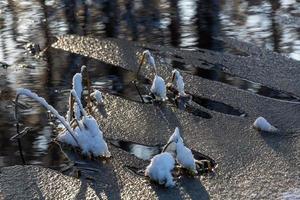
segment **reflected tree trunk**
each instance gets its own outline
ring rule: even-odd
[[[181,42],[180,40],[181,34],[180,23],[180,19],[178,7],[178,0],[170,0],[170,9],[171,15],[170,19],[171,21],[169,26],[171,41],[171,45],[177,47],[179,46]]]
[[[119,32],[119,10],[117,2],[117,0],[108,0],[103,3],[103,8],[102,12],[103,12],[105,19],[104,17],[105,32],[107,37],[117,37],[117,36]]]
[[[78,22],[76,16],[76,0],[63,0],[65,14],[67,23],[69,28],[68,33],[69,34],[74,34],[78,33]]]
[[[270,4],[271,4],[272,10],[270,14],[271,21],[271,25],[273,44],[273,51],[280,53],[280,44],[282,40],[282,33],[277,22],[276,21],[275,16],[276,18],[276,12],[281,6],[279,1],[277,0],[269,0]]]
[[[219,36],[220,32],[219,11],[219,1],[217,0],[206,1],[204,0],[198,0],[197,3],[196,15],[195,16],[197,29],[198,37],[197,43],[199,48],[202,48],[214,50],[219,50],[220,46],[220,45],[214,38]]]

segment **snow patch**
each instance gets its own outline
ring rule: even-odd
[[[177,71],[176,69],[172,71],[172,76],[174,76],[174,78],[173,83],[176,89],[179,93],[180,96],[186,96],[186,94],[184,88],[184,84],[185,86],[183,79],[183,78],[178,70]]]
[[[182,167],[192,171],[195,173],[197,173],[195,161],[194,157],[190,149],[185,146],[184,145],[182,140],[178,140],[176,144],[176,159],[179,165]]]
[[[95,90],[92,94],[91,92],[91,97],[95,99],[97,103],[97,104],[102,105],[104,104],[104,102],[102,94],[99,90]]]
[[[181,138],[180,132],[178,127],[176,127],[174,132],[171,136],[168,141],[168,143],[173,142],[178,143],[176,142],[180,140],[183,141],[182,136]]]
[[[156,74],[157,72],[157,71],[154,57],[152,56],[149,50],[145,50],[143,53],[143,54],[146,58],[148,63],[152,68],[153,66],[153,68]]]
[[[80,116],[87,116],[87,115],[84,109],[80,99],[78,96],[77,92],[73,89],[71,91],[71,95],[73,96],[75,100],[74,107],[74,114],[76,119],[78,120],[82,117]]]
[[[266,119],[262,117],[258,117],[255,121],[253,125],[253,127],[261,131],[272,132],[278,132],[279,130],[275,127],[270,124]]]
[[[75,91],[79,99],[81,99],[83,90],[82,83],[82,75],[81,73],[77,73],[73,76],[73,80],[72,84],[73,88]]]
[[[109,152],[107,144],[104,139],[102,131],[99,128],[97,122],[93,117],[89,116],[84,116],[80,122],[81,123],[83,124],[82,128],[76,127],[74,132],[76,133],[74,135],[80,145],[81,150],[84,155],[88,155],[92,154],[96,157],[99,156],[110,157],[111,153]],[[67,130],[66,132],[60,133],[57,138],[60,142],[66,143],[73,146],[78,147],[78,146],[74,140],[71,136]]]
[[[166,94],[166,87],[165,82],[162,77],[161,77],[157,75],[155,75],[150,91],[155,95],[158,99],[159,100],[165,101],[167,99]]]
[[[164,152],[155,156],[151,159],[151,163],[147,166],[145,173],[145,175],[150,177],[150,179],[151,179],[158,182],[158,183],[166,186],[166,187],[170,187],[175,185],[175,181],[174,183],[173,178],[171,171],[174,169],[175,165],[175,161],[173,157],[170,153],[166,152]]]
[[[183,140],[180,134],[179,128],[177,127],[176,127],[174,132],[169,139],[168,142],[164,148],[164,151],[175,155],[173,156],[176,157],[177,163],[182,167],[190,170],[194,172],[195,173],[197,173],[196,169],[196,165],[194,157],[190,149],[185,146],[183,142]]]
[[[285,200],[299,200],[300,198],[300,188],[296,188],[298,189],[293,189],[287,192],[282,193],[282,199]]]

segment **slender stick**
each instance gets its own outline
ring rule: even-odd
[[[72,89],[70,93],[74,98],[74,99],[78,106],[82,115],[84,116],[88,116],[87,115],[84,109],[83,108],[82,104],[78,96],[77,95],[76,91],[73,89]]]
[[[175,73],[173,73],[172,76],[171,82],[173,83],[175,78]]]
[[[82,66],[81,70],[82,76],[82,77],[86,79],[85,81],[87,86],[88,94],[87,100],[88,99],[87,105],[89,113],[93,112],[92,111],[91,106],[91,96],[90,98],[91,92],[91,85],[88,70],[87,72],[87,68],[86,66]]]
[[[82,132],[82,127],[81,129],[80,124],[78,120],[76,119],[74,119],[77,125]]]
[[[143,53],[142,59],[139,65],[139,67],[136,75],[137,77],[138,80],[138,76],[140,71],[145,59],[145,54]]]
[[[136,84],[136,81],[133,81],[133,82],[138,93],[141,99],[142,103],[146,103],[145,102],[141,94],[139,89],[138,88]]]
[[[69,110],[67,118],[68,117],[67,121],[68,119],[68,121],[70,125],[73,118],[74,110],[74,98],[70,92],[69,99]]]
[[[22,147],[21,143],[21,139],[19,138],[17,138],[18,146],[20,155],[23,165],[25,165],[26,164],[25,159],[23,155]],[[16,126],[18,135],[19,133],[19,123],[17,120],[17,125]]]
[[[173,141],[171,141],[165,145],[162,151],[162,152],[166,152],[165,151],[169,146],[172,142],[173,144]]]
[[[23,166],[24,165],[26,164],[25,159],[23,153],[21,142],[21,140],[19,137],[17,140],[18,144],[18,148],[19,148],[20,155],[22,162]]]

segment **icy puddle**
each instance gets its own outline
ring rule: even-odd
[[[294,102],[300,102],[300,97],[290,93],[270,88],[259,83],[254,82],[231,74],[223,71],[222,65],[218,65],[207,69],[194,66],[185,64],[185,63],[179,61],[173,60],[173,67],[187,72],[193,75],[201,77],[206,79],[223,83],[227,84],[236,88],[244,90],[258,95],[279,100],[289,101]],[[205,65],[211,65],[211,63],[204,62]]]
[[[107,139],[107,140],[110,144],[127,152],[135,156],[140,159],[145,160],[151,160],[152,157],[162,152],[164,145],[160,145],[160,144],[152,146],[142,144],[133,142],[131,141],[118,140],[114,139]],[[211,170],[216,168],[217,167],[217,163],[213,159],[208,156],[194,150],[191,150],[193,154],[196,161],[197,168],[198,174],[202,174],[207,173]],[[126,166],[126,168],[138,175],[144,176],[144,172],[143,169],[130,166]]]

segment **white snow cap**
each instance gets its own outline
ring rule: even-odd
[[[266,119],[262,117],[258,117],[255,121],[253,125],[253,127],[261,131],[272,132],[278,132],[279,130],[270,124]]]
[[[194,172],[195,173],[197,173],[195,161],[194,157],[190,149],[185,146],[184,145],[182,140],[178,140],[176,144],[176,159],[179,165]]]
[[[110,157],[111,153],[109,152],[107,144],[104,139],[102,131],[99,128],[97,122],[93,117],[89,116],[84,116],[80,122],[81,123],[83,124],[82,128],[76,127],[74,133],[75,131],[75,137],[80,145],[83,154],[88,155],[92,154],[97,157],[98,156]],[[58,136],[58,140],[65,143],[69,144],[73,146],[78,146],[74,140],[71,136],[67,130],[66,132],[60,133]]]
[[[82,83],[82,77],[81,73],[76,73],[73,77],[73,83],[72,81],[73,87],[73,88],[76,92],[79,99],[81,99],[82,94],[83,90]]]
[[[95,90],[92,94],[91,92],[91,96],[96,100],[97,104],[104,104],[104,102],[102,94],[99,90]]]
[[[146,50],[142,53],[145,55],[149,65],[153,67],[154,67],[154,68],[156,72],[156,66],[155,61],[149,50]]]
[[[184,90],[184,84],[185,86],[183,79],[183,78],[178,70],[177,71],[176,69],[172,71],[172,75],[176,77],[174,78],[173,83],[175,86],[175,87],[179,93],[180,96],[185,96],[186,94]]]
[[[180,128],[176,127],[174,132],[169,139],[167,143],[164,147],[163,150],[164,152],[168,152],[175,156],[176,158],[176,151],[177,147],[176,144],[178,140],[184,141],[183,140],[180,135],[179,129]]]
[[[181,140],[183,143],[183,139],[181,137],[180,132],[178,127],[176,127],[173,134],[171,136],[168,141],[168,143],[173,142],[177,143],[177,141]]]
[[[82,64],[81,71],[81,75],[87,68],[87,66],[83,65]]]
[[[80,99],[78,96],[77,92],[73,89],[72,88],[71,93],[73,96],[75,100],[75,104],[74,104],[75,109],[74,113],[75,111],[75,117],[78,117],[75,119],[79,119],[81,116],[81,114],[85,116],[87,115],[84,109]]]
[[[174,154],[179,165],[194,172],[195,173],[197,173],[195,161],[194,157],[190,149],[185,146],[184,145],[182,137],[180,136],[180,132],[178,127],[176,127],[174,132],[170,138],[169,139],[167,145],[164,150],[173,154]]]
[[[167,187],[170,187],[175,185],[175,181],[174,183],[173,178],[171,171],[174,169],[175,165],[175,161],[173,157],[170,153],[166,152],[164,152],[155,156],[151,159],[151,162],[147,167],[145,171],[145,175],[150,177],[150,179],[151,179],[158,182],[159,184],[163,184]]]
[[[167,99],[166,94],[166,87],[165,82],[160,76],[156,75],[155,76],[150,90],[158,99],[159,100],[165,101]]]

